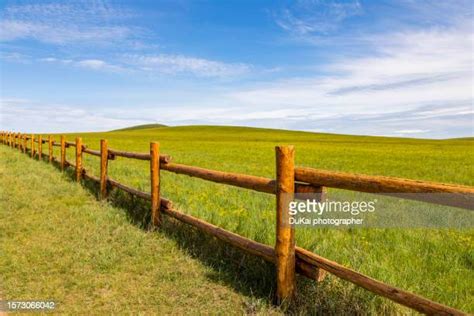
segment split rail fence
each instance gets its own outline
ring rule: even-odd
[[[407,198],[414,199],[424,199],[424,194],[418,196],[409,193],[449,193],[434,203],[470,209],[474,209],[474,187],[411,180],[405,179],[362,175],[328,171],[310,168],[294,167],[294,146],[276,146],[276,179],[213,170],[171,162],[170,156],[160,154],[159,142],[151,142],[149,152],[141,153],[121,151],[109,148],[107,140],[100,140],[100,150],[89,149],[78,136],[74,142],[67,142],[65,136],[60,136],[59,143],[50,136],[46,137],[9,132],[1,132],[1,142],[10,146],[41,160],[46,157],[50,163],[57,162],[62,170],[71,166],[75,171],[75,177],[78,182],[84,178],[100,183],[99,197],[103,199],[107,197],[107,186],[117,188],[151,202],[151,222],[154,227],[159,227],[162,213],[194,227],[242,250],[276,265],[276,298],[278,304],[292,299],[296,286],[296,273],[317,281],[322,280],[327,272],[376,294],[425,314],[448,315],[466,315],[463,312],[412,293],[381,282],[295,245],[295,228],[283,222],[290,217],[287,200],[296,193],[316,193],[322,195],[327,187],[363,192],[383,194],[394,193],[408,193]],[[174,209],[171,201],[160,196],[160,174],[162,170],[275,195],[276,199],[276,243],[274,247],[259,243]],[[150,192],[143,192],[123,184],[109,177],[107,173],[108,161],[114,160],[116,156],[150,161]],[[100,157],[100,177],[91,174],[82,166],[82,157],[84,153]],[[70,147],[75,147],[75,163],[66,160],[66,150]],[[60,146],[60,159],[53,157],[53,146]],[[48,144],[48,155],[43,150],[43,144]]]

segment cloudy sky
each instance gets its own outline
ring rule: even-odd
[[[473,6],[470,1],[361,0],[233,1],[13,1],[5,0],[0,3],[1,129],[30,132],[101,131],[138,124],[157,122],[172,125],[206,124],[255,126],[336,133],[436,138],[473,136]]]

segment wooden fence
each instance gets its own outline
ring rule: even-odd
[[[277,303],[291,300],[295,292],[296,284],[295,272],[319,282],[327,272],[381,296],[423,313],[441,315],[464,315],[463,312],[376,280],[295,245],[295,230],[293,226],[285,225],[284,221],[290,217],[288,206],[285,201],[296,193],[324,193],[324,187],[329,187],[364,192],[384,194],[389,193],[407,193],[406,198],[423,200],[425,195],[415,195],[409,193],[451,193],[438,200],[429,202],[465,208],[470,210],[474,209],[474,187],[445,184],[376,176],[370,176],[336,172],[308,168],[294,167],[294,146],[276,146],[276,179],[206,169],[171,162],[170,156],[160,154],[159,142],[151,142],[149,153],[140,153],[121,151],[108,148],[107,140],[100,140],[100,151],[89,149],[79,136],[74,142],[67,142],[65,136],[60,136],[59,143],[50,136],[46,137],[1,131],[1,142],[39,159],[47,158],[50,163],[57,162],[62,170],[68,167],[74,168],[77,182],[85,178],[101,184],[99,197],[103,199],[107,197],[107,185],[117,188],[151,202],[151,222],[154,227],[159,227],[162,213],[181,221],[253,255],[275,264],[277,289],[276,293]],[[275,195],[276,199],[276,243],[274,248],[236,234],[174,209],[171,201],[160,196],[160,174],[162,170]],[[108,160],[113,160],[116,156],[150,161],[150,192],[143,192],[123,184],[109,177],[107,173]],[[100,173],[99,178],[91,174],[82,166],[82,157],[84,153],[100,157]],[[75,163],[66,160],[66,148],[75,147]],[[53,157],[53,146],[60,146],[60,159]],[[43,144],[48,144],[48,155],[43,150]]]

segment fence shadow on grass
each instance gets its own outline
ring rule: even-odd
[[[165,215],[160,229],[161,233],[174,240],[179,248],[211,269],[207,276],[212,281],[224,284],[251,298],[241,307],[244,312],[250,314],[258,313],[259,304],[271,304],[275,298],[274,294],[276,286],[274,265],[254,256],[248,254],[196,229]],[[294,315],[341,315],[394,314],[396,311],[393,304],[388,304],[379,297],[369,294],[362,289],[354,286],[349,283],[330,276],[320,283],[298,276],[297,285],[297,294],[295,300],[283,309],[284,313]],[[115,188],[108,187],[108,201],[112,206],[123,209],[130,223],[144,230],[148,230],[150,226],[150,202]],[[99,184],[89,179],[83,179],[82,184],[94,197],[98,197],[100,190]],[[71,181],[75,181],[75,173],[73,169],[65,168],[65,174]],[[377,310],[367,310],[372,302],[376,302]],[[55,166],[60,170],[60,165],[55,161]]]

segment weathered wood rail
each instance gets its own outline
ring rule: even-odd
[[[89,149],[79,136],[74,142],[66,141],[65,135],[61,135],[59,142],[54,141],[52,136],[22,134],[3,131],[0,136],[2,143],[19,149],[24,153],[30,153],[32,157],[45,158],[51,163],[58,163],[62,171],[68,167],[74,168],[77,182],[84,178],[96,182],[100,185],[100,199],[106,198],[108,187],[116,188],[151,202],[151,223],[153,228],[159,228],[162,213],[169,216],[264,260],[275,264],[277,289],[276,294],[277,303],[291,300],[294,295],[296,286],[295,272],[319,282],[327,272],[381,296],[425,314],[448,315],[466,315],[461,311],[376,280],[295,245],[295,227],[283,224],[283,218],[290,216],[286,199],[293,197],[295,193],[324,193],[324,187],[328,187],[365,192],[383,194],[401,193],[403,198],[416,199],[411,193],[451,193],[438,199],[419,199],[429,202],[474,210],[474,187],[429,182],[395,178],[361,175],[298,167],[294,166],[294,148],[290,146],[276,146],[276,179],[220,171],[173,163],[170,156],[159,154],[159,143],[154,142],[150,143],[150,153],[127,152],[108,148],[107,140],[101,140],[100,150]],[[160,196],[160,174],[161,170],[275,195],[276,199],[276,210],[277,234],[275,247],[259,243],[174,209],[172,202]],[[150,192],[144,192],[123,184],[109,177],[107,173],[108,161],[116,158],[120,157],[150,161]],[[94,176],[83,167],[82,157],[84,153],[100,157],[100,177]],[[75,163],[66,160],[66,148],[75,147]],[[60,146],[60,158],[53,157],[53,146]],[[42,144],[48,144],[48,154],[43,153]]]

